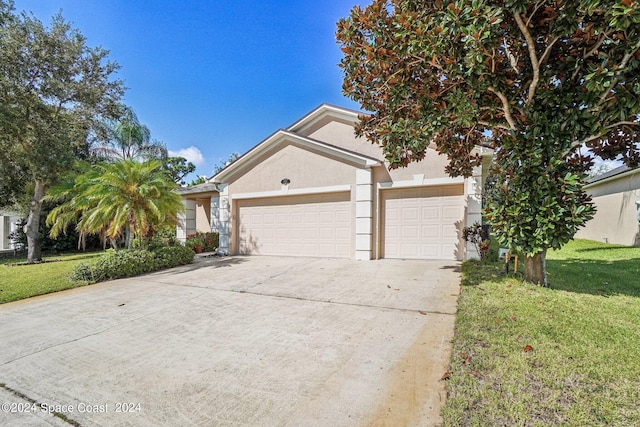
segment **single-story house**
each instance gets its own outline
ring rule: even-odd
[[[630,246],[640,246],[640,168],[630,168],[626,166],[621,166],[606,173],[590,179],[584,189],[592,198],[597,210],[594,218],[587,223],[584,228],[580,229],[575,237],[610,243],[620,244]]]
[[[447,158],[430,146],[424,160],[396,170],[389,170],[380,147],[354,135],[354,127],[358,121],[358,111],[323,104],[287,128],[278,130],[201,185],[180,189],[187,212],[179,220],[178,237],[183,240],[196,231],[217,231],[220,235],[219,253],[291,256],[339,257],[361,260],[388,258],[460,260],[476,256],[472,245],[467,246],[461,237],[463,227],[481,220],[481,191],[484,177],[492,152],[478,146],[477,151],[484,157],[483,167],[476,168],[471,178],[451,178],[446,173]]]

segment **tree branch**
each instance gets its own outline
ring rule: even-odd
[[[497,128],[505,130],[511,130],[511,128],[509,126],[501,124],[496,124],[485,121],[480,121],[476,122],[480,125],[482,125],[491,128]]]
[[[535,49],[535,43],[527,27],[519,13],[514,11],[513,14],[518,26],[526,40],[529,54],[533,71],[533,78],[530,84],[526,104],[529,105],[532,101],[535,95],[536,88],[539,82],[540,75],[539,68],[540,64]]]
[[[496,90],[492,87],[489,87],[488,90],[496,95],[501,101],[503,106],[503,110],[505,114],[505,118],[510,125],[510,129],[515,130],[517,127],[512,115],[510,105],[506,96],[501,92]]]
[[[533,18],[533,17],[537,12],[542,5],[544,5],[544,1],[541,1],[537,2],[531,14],[528,18],[526,24],[527,28]]]
[[[510,64],[513,69],[518,75],[520,74],[520,70],[518,69],[517,64],[518,61],[514,54],[512,53],[506,40],[507,39],[503,39],[503,43],[505,50],[505,52],[509,60]]]
[[[632,126],[640,126],[640,122],[621,121],[614,124],[608,126],[604,128],[603,132],[588,137],[580,140],[576,140],[572,142],[569,148],[562,153],[562,159],[572,152],[575,148],[579,147],[588,142],[601,138],[605,135],[607,130],[611,130],[623,125]]]
[[[555,43],[560,39],[560,36],[556,36],[552,41],[547,47],[544,52],[541,58],[540,57],[539,65],[545,63],[549,56],[552,48]]]
[[[610,33],[611,32],[604,32],[600,38],[590,50],[583,55],[582,59],[583,61],[591,56],[599,49],[602,44],[608,37]],[[582,66],[578,66],[572,76],[572,80],[575,80]]]

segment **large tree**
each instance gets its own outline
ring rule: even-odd
[[[167,225],[176,225],[177,215],[183,208],[181,197],[176,191],[177,186],[158,159],[141,163],[130,159],[81,167],[81,173],[53,188],[47,198],[62,203],[51,211],[47,218],[47,224],[51,226],[51,234],[54,238],[73,224],[81,235],[90,234],[99,234],[110,240],[113,247],[117,249],[117,242],[124,236],[126,248],[130,247],[133,238],[137,237],[143,240],[149,238],[158,230]]]
[[[41,258],[39,239],[39,225],[45,191],[74,161],[79,155],[87,155],[87,140],[95,126],[97,117],[112,116],[116,111],[116,104],[123,92],[122,82],[111,77],[119,66],[107,59],[108,52],[104,49],[87,47],[85,38],[59,15],[53,17],[50,26],[46,27],[35,17],[25,14],[16,15],[11,2],[0,0],[0,107],[0,152],[9,153],[15,165],[28,173],[31,191],[30,210],[25,228],[28,244],[28,262],[34,262]],[[10,173],[15,166],[2,163],[1,173]],[[10,189],[15,193],[24,191],[23,186]]]
[[[376,0],[366,8],[354,7],[349,17],[338,22],[337,37],[343,51],[344,93],[373,114],[362,116],[356,132],[381,145],[392,169],[424,158],[427,146],[432,143],[449,158],[448,174],[467,177],[482,160],[474,149],[480,144],[494,149],[492,188],[487,194],[486,217],[502,244],[525,253],[525,279],[546,285],[545,257],[547,249],[562,247],[593,214],[593,207],[583,189],[585,173],[592,165],[592,153],[607,159],[619,158],[631,166],[640,163],[638,114],[640,110],[640,3],[636,0],[608,1],[458,1]]]
[[[175,157],[166,157],[162,159],[163,163],[165,169],[171,177],[174,182],[179,185],[184,185],[186,176],[192,173],[196,170],[196,166],[191,162],[187,161],[184,157],[177,156]]]

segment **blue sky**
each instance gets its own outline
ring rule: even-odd
[[[341,94],[342,75],[338,65],[342,56],[334,37],[337,19],[347,16],[352,7],[370,3],[362,0],[236,0],[232,1],[204,0],[186,1],[162,0],[15,0],[16,11],[31,11],[46,24],[58,10],[86,37],[90,46],[100,46],[110,51],[110,58],[122,65],[118,75],[128,88],[124,101],[135,110],[141,122],[150,127],[152,138],[164,141],[171,152],[180,153],[197,164],[197,174],[210,176],[214,165],[233,152],[244,152],[280,128],[286,127],[323,102],[358,109],[358,105]]]

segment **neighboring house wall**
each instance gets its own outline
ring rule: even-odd
[[[17,229],[17,222],[20,218],[17,214],[10,212],[0,212],[0,251],[9,250],[13,250],[14,248],[10,238],[11,233]]]
[[[636,202],[640,196],[640,168],[605,180],[585,186],[585,190],[591,195],[597,211],[593,219],[588,222],[585,227],[579,230],[575,237],[610,243],[620,244],[630,246],[640,246],[640,224],[637,217],[638,209]]]

